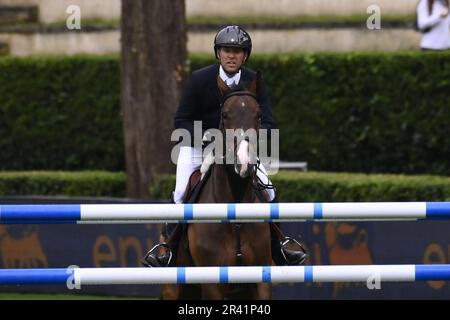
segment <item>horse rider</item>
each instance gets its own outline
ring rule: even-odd
[[[249,59],[252,48],[252,42],[248,33],[242,28],[238,26],[227,26],[217,33],[214,40],[214,53],[219,63],[213,64],[193,72],[185,88],[175,116],[175,128],[185,128],[194,138],[194,121],[202,121],[202,132],[212,128],[219,128],[221,113],[221,97],[217,82],[219,76],[230,88],[240,85],[249,84],[256,76],[256,72],[242,66]],[[202,151],[194,148],[192,142],[192,146],[181,146],[179,154],[176,173],[176,186],[172,197],[175,203],[182,203],[185,190],[191,175],[194,171],[200,168],[202,161]],[[276,233],[271,226],[272,257],[277,265],[295,265],[302,264],[307,256],[300,244],[293,239],[283,235],[277,225]],[[144,264],[154,267],[164,267],[169,265],[172,255],[171,250],[176,250],[179,244],[171,244],[170,246],[163,242],[152,248],[144,259]],[[273,117],[264,81],[260,80],[257,100],[262,111],[261,128],[269,130],[277,128]],[[260,168],[257,172],[258,177],[265,184],[271,186],[270,181],[262,164],[260,164]],[[162,235],[166,240],[176,225],[173,223],[165,225]],[[266,189],[270,202],[277,202],[276,194],[273,187]]]

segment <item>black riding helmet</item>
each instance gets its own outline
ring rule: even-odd
[[[227,26],[219,31],[216,35],[214,41],[214,50],[216,58],[218,58],[217,49],[224,46],[227,47],[235,47],[244,49],[247,53],[246,62],[250,56],[252,48],[252,42],[250,37],[248,33],[242,28],[238,26]]]

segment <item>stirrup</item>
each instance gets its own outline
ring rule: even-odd
[[[308,255],[306,251],[302,245],[295,239],[290,237],[285,236],[284,241],[280,241],[281,249],[282,250],[280,250],[282,254],[284,259],[288,262],[288,260],[283,250],[283,248],[286,248],[286,250],[292,250],[285,247],[285,246],[291,242],[295,243],[301,249],[301,253],[303,253],[303,257],[299,262],[299,264],[303,264],[304,262],[308,257]]]
[[[164,243],[157,244],[149,250],[149,251],[143,258],[141,262],[146,266],[149,267],[154,267],[154,266],[151,262],[152,260],[156,260],[158,265],[159,264],[158,257],[156,250],[162,247],[166,248],[169,254],[169,258],[166,266],[165,267],[169,266],[172,260],[173,256],[172,250],[171,249],[167,243],[163,242]]]

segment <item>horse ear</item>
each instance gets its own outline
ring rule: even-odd
[[[261,81],[261,74],[259,70],[256,72],[256,76],[254,80],[252,81],[248,90],[253,94],[256,96],[258,96],[258,91]]]
[[[226,94],[229,90],[229,88],[225,82],[218,76],[217,79],[217,84],[220,92],[222,96],[225,96]]]

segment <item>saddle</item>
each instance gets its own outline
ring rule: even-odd
[[[182,199],[183,199],[183,203],[189,203],[189,201],[192,197],[197,188],[196,188],[199,183],[201,180],[201,173],[200,170],[195,170],[191,175],[188,182],[185,192]],[[206,179],[204,179],[201,181],[206,181]],[[198,192],[199,191],[195,192],[198,193]]]
[[[203,186],[208,179],[210,171],[211,170],[207,170],[202,180],[202,174],[199,168],[193,172],[190,177],[184,194],[182,200],[183,198],[183,203],[195,203],[201,190],[202,190]],[[265,190],[258,189],[254,189],[255,194],[259,199],[262,203],[270,202],[270,197],[269,193]]]

